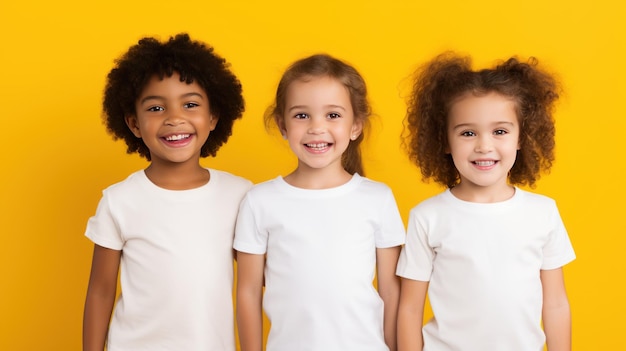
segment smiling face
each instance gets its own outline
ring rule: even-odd
[[[512,188],[507,181],[508,173],[515,163],[519,142],[520,127],[516,113],[514,101],[496,93],[490,93],[483,96],[466,95],[454,103],[449,111],[447,133],[450,153],[461,180],[459,184],[453,188],[453,193],[458,197],[472,201],[479,198],[485,201],[500,201],[504,200],[512,195]]]
[[[349,92],[345,86],[335,79],[325,76],[315,77],[308,80],[298,80],[291,83],[286,92],[286,102],[282,117],[277,121],[281,131],[288,141],[291,149],[298,158],[298,167],[297,172],[324,171],[336,172],[340,174],[346,173],[341,162],[341,157],[351,141],[355,139],[360,135],[362,128],[362,123],[355,119],[351,103]]]
[[[211,131],[216,127],[217,119],[211,115],[208,97],[202,88],[196,82],[189,84],[180,81],[180,76],[176,72],[170,77],[166,77],[162,80],[155,76],[150,80],[137,100],[136,105],[136,116],[127,116],[126,121],[128,126],[137,138],[141,138],[150,151],[152,166],[182,164],[187,163],[198,164],[201,150]]]

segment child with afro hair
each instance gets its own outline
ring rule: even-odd
[[[105,189],[94,216],[89,219],[85,235],[95,244],[83,319],[83,350],[157,350],[235,350],[232,292],[233,276],[233,234],[240,201],[252,184],[246,179],[200,165],[200,158],[214,155],[231,135],[234,121],[241,117],[244,109],[241,84],[231,71],[227,62],[215,53],[213,48],[182,33],[161,42],[151,37],[143,38],[120,57],[108,75],[103,101],[104,121],[108,132],[116,139],[124,139],[128,153],[137,153],[149,161],[148,167]],[[117,296],[118,270],[121,293]]]

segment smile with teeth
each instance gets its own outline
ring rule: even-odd
[[[166,137],[165,136],[165,140],[170,141],[177,141],[189,138],[190,136],[190,134],[178,134],[174,135],[170,135]]]
[[[328,147],[333,144],[327,143],[308,143],[303,145],[307,146],[305,147],[315,150],[322,150]]]
[[[473,161],[474,164],[481,167],[486,167],[494,165],[497,162],[494,160],[476,160],[478,161]]]

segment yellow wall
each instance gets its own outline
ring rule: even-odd
[[[103,1],[102,5],[66,0],[37,2],[4,0],[0,4],[0,68],[1,146],[0,159],[0,230],[3,236],[0,263],[0,350],[75,350],[80,348],[81,319],[92,245],[83,235],[87,218],[93,214],[102,189],[147,164],[137,156],[125,155],[123,143],[111,141],[99,120],[102,87],[113,60],[142,35],[166,36],[182,31],[214,45],[217,51],[231,61],[244,86],[247,109],[243,120],[236,124],[233,137],[214,159],[206,159],[203,164],[236,173],[257,182],[288,172],[295,163],[282,139],[264,131],[261,116],[271,97],[280,74],[288,63],[305,55],[324,51],[354,63],[367,79],[377,117],[364,153],[368,175],[392,186],[405,220],[412,205],[441,190],[433,184],[421,184],[418,170],[410,164],[398,146],[410,73],[416,66],[442,50],[452,49],[471,54],[480,67],[511,55],[534,56],[561,75],[567,93],[561,101],[557,115],[557,161],[551,174],[542,178],[536,190],[557,200],[579,258],[565,269],[573,316],[575,350],[623,350],[623,317],[626,313],[623,284],[626,240],[623,218],[625,191],[621,182],[626,171],[625,70],[626,6],[623,1],[598,0],[584,4],[565,0],[487,1],[350,1],[320,0],[307,2],[287,1]]]

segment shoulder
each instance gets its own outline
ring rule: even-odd
[[[556,207],[556,201],[549,197],[541,194],[535,193],[517,188],[516,189],[516,196],[519,200],[522,205],[527,206],[532,206],[541,208],[552,207]]]
[[[269,180],[260,183],[252,185],[247,192],[244,199],[247,202],[253,201],[250,199],[263,199],[260,201],[269,197],[275,197],[279,192],[284,190],[280,183],[280,177]]]
[[[141,185],[148,181],[143,170],[139,170],[132,173],[126,178],[123,180],[113,184],[106,188],[104,191],[105,194],[110,194],[114,195],[119,194],[124,194],[130,192],[135,191],[140,188]]]
[[[274,179],[266,181],[254,185],[249,189],[243,197],[241,206],[241,210],[248,211],[254,211],[273,210],[283,202],[279,200],[285,197],[278,195],[278,191],[282,191],[278,179]],[[272,202],[273,206],[267,207],[268,200]]]
[[[364,204],[376,204],[376,207],[385,206],[396,203],[395,197],[391,188],[385,183],[356,175],[352,181],[353,185],[346,191],[350,191],[354,202],[355,201]]]
[[[382,182],[370,179],[370,178],[360,176],[357,173],[354,177],[359,181],[358,185],[361,190],[378,193],[392,193],[391,188],[386,184]]]
[[[438,208],[445,205],[450,202],[454,201],[455,199],[449,189],[447,189],[440,193],[425,199],[415,205],[412,210],[420,209],[433,208]]]
[[[225,171],[214,169],[209,169],[211,176],[211,181],[213,181],[221,186],[227,187],[231,189],[242,189],[245,191],[249,190],[254,184],[249,180],[240,176],[235,175]]]
[[[284,187],[280,185],[282,184],[280,177],[278,177],[273,179],[267,180],[252,186],[248,193],[251,196],[262,196],[266,194],[275,193],[279,190],[285,191]]]
[[[427,198],[418,203],[410,209],[410,217],[429,216],[436,215],[442,213],[442,209],[445,208],[447,213],[451,213],[456,206],[455,206],[454,202],[455,200],[449,189],[447,189],[440,193],[433,196]]]

